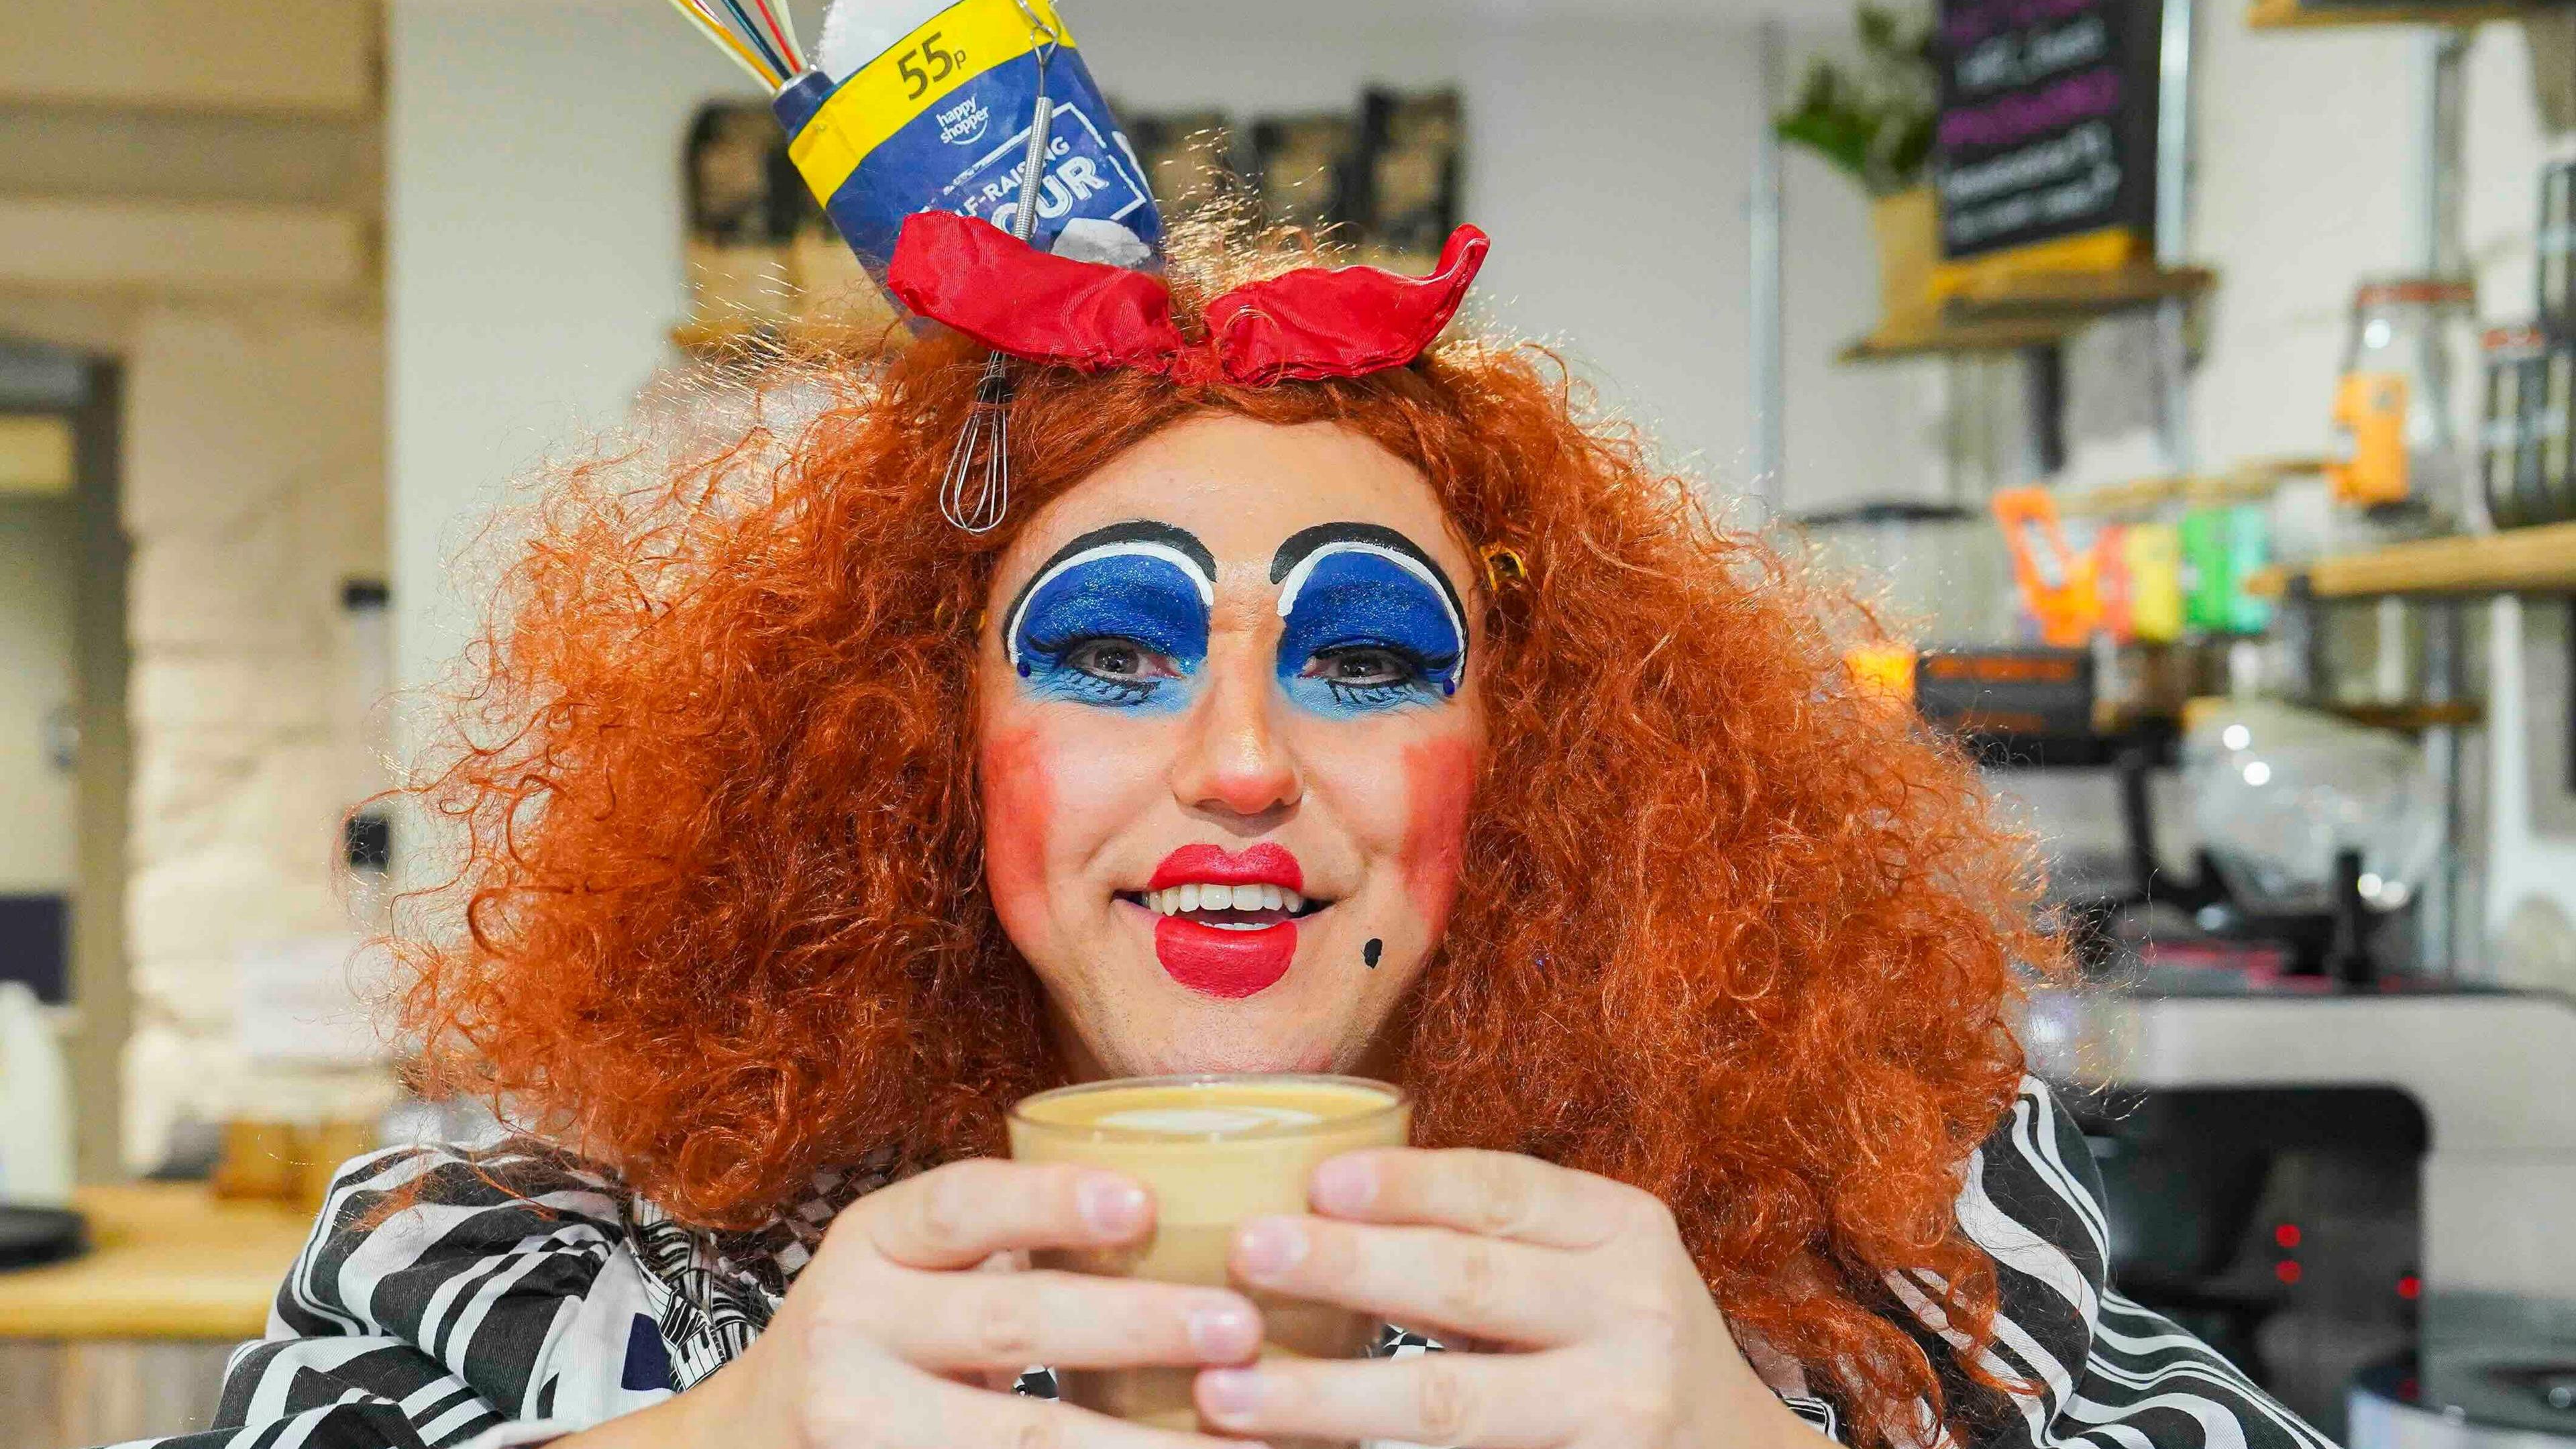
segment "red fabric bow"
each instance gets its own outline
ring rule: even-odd
[[[1463,225],[1451,235],[1432,275],[1414,279],[1371,267],[1305,268],[1229,291],[1207,306],[1208,340],[1189,345],[1173,321],[1166,284],[1151,274],[1042,253],[988,223],[939,210],[908,217],[891,260],[888,286],[907,307],[1014,357],[1094,372],[1132,366],[1191,382],[1216,374],[1240,385],[1261,386],[1283,380],[1352,377],[1408,363],[1421,354],[1453,317],[1491,245],[1486,233]]]

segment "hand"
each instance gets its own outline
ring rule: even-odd
[[[1042,1271],[972,1271],[1020,1265],[1015,1255],[1032,1248],[1113,1246],[1143,1238],[1154,1211],[1147,1191],[1123,1175],[979,1159],[951,1164],[871,1193],[840,1214],[763,1334],[736,1361],[662,1406],[562,1441],[565,1449],[653,1445],[775,1446],[779,1449],[947,1449],[966,1443],[1022,1449],[1245,1449],[1239,1442],[1140,1427],[1065,1405],[1011,1395],[1010,1383],[1030,1365],[1098,1368],[1240,1364],[1258,1352],[1262,1324],[1252,1303],[1233,1292]]]
[[[1316,1216],[1254,1219],[1238,1230],[1231,1259],[1238,1280],[1265,1290],[1362,1309],[1455,1346],[1471,1341],[1511,1351],[1430,1353],[1391,1361],[1268,1360],[1255,1368],[1202,1372],[1195,1390],[1205,1422],[1234,1434],[1361,1440],[1384,1438],[1477,1449],[1680,1449],[1808,1449],[1829,1442],[1787,1409],[1747,1363],[1685,1249],[1667,1207],[1647,1192],[1512,1153],[1394,1150],[1348,1154],[1321,1165],[1309,1188]]]

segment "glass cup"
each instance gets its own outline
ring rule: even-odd
[[[1345,1151],[1406,1145],[1412,1101],[1400,1088],[1361,1078],[1320,1075],[1213,1075],[1111,1080],[1032,1095],[1012,1108],[1008,1123],[1013,1158],[1030,1162],[1065,1162],[1122,1173],[1143,1183],[1156,1198],[1155,1231],[1144,1242],[1113,1250],[1056,1250],[1034,1254],[1035,1266],[1200,1286],[1229,1286],[1228,1258],[1235,1226],[1249,1217],[1307,1212],[1307,1184],[1316,1165]],[[1193,1368],[1058,1371],[1059,1393],[1069,1402],[1135,1422],[1186,1431],[1199,1427],[1192,1396]],[[1266,1325],[1262,1356],[1355,1357],[1368,1351],[1382,1326],[1373,1316],[1354,1310],[1255,1292]]]

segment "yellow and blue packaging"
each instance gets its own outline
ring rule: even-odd
[[[1163,227],[1141,164],[1101,95],[1051,0],[956,0],[837,85],[820,70],[799,75],[778,92],[772,107],[790,137],[789,155],[840,233],[881,283],[904,218],[928,208],[955,212],[1013,230],[1020,205],[1021,172],[1042,83],[1052,113],[1031,245],[1130,266],[1151,266],[1159,256]]]

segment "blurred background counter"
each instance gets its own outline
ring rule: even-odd
[[[71,1261],[9,1271],[0,1298],[0,1449],[63,1449],[202,1427],[210,1422],[224,1361],[236,1345],[261,1336],[283,1274],[311,1231],[312,1217],[298,1205],[217,1199],[203,1183],[134,1183],[81,1187],[72,1204],[86,1218],[89,1252]]]

